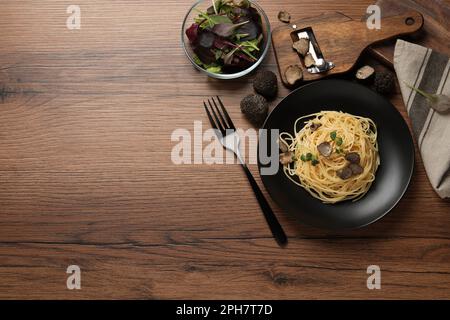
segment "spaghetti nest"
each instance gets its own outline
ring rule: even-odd
[[[347,113],[331,111],[322,111],[322,112],[305,116],[297,119],[294,125],[295,136],[285,132],[280,135],[280,145],[285,145],[284,155],[289,155],[289,161],[284,164],[284,172],[293,182],[302,187],[314,197],[325,203],[332,204],[347,200],[359,200],[367,193],[375,179],[375,175],[380,163],[377,139],[377,129],[375,124],[371,119],[355,116]],[[302,129],[298,131],[303,121],[304,125]]]

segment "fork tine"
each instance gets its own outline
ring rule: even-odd
[[[216,127],[222,134],[224,137],[226,134],[226,132],[215,111],[209,99],[207,100],[211,110],[213,116],[216,124]]]
[[[231,129],[231,125],[227,122],[222,114],[224,112],[220,111],[220,110],[217,105],[214,98],[212,98],[213,103],[218,114],[220,118],[222,123],[226,129]]]
[[[206,112],[212,127],[212,128],[217,130],[218,129],[217,126],[214,121],[209,110],[208,110],[207,106],[205,102],[203,102],[204,106]]]
[[[235,126],[230,117],[219,96],[217,96],[218,101],[221,107],[229,125],[233,130],[236,130]]]

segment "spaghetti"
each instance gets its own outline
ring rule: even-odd
[[[312,114],[297,119],[294,125],[294,135],[285,132],[280,135],[280,143],[285,145],[284,155],[288,154],[291,160],[284,163],[284,171],[288,178],[308,192],[314,197],[328,204],[332,204],[347,200],[359,200],[367,193],[375,179],[375,175],[380,163],[377,139],[377,129],[375,124],[371,119],[352,115],[345,112],[323,111],[318,113]],[[303,128],[298,130],[303,121]]]

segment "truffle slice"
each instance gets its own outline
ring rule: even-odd
[[[337,174],[342,180],[346,180],[352,177],[353,173],[351,169],[349,167],[345,167],[345,168],[338,172]]]
[[[299,81],[303,79],[303,72],[299,65],[291,65],[286,69],[285,74],[286,80],[289,85],[293,86]]]
[[[305,57],[304,60],[305,65],[308,69],[309,68],[315,65],[315,61],[313,57],[309,52]]]
[[[257,93],[263,96],[268,99],[272,99],[276,97],[278,90],[278,81],[277,77],[273,72],[269,71],[262,71],[257,74],[253,83],[254,88]]]
[[[304,57],[309,51],[309,46],[310,42],[309,39],[304,38],[300,38],[299,40],[293,43],[293,49],[297,51],[298,53]]]
[[[318,146],[317,148],[320,154],[325,157],[329,157],[332,154],[333,150],[333,149],[330,143],[328,142],[324,142],[319,145]]]
[[[358,164],[353,163],[348,166],[348,167],[351,171],[353,175],[359,175],[363,173],[364,171],[363,167]]]
[[[262,125],[266,118],[268,114],[269,107],[267,101],[263,96],[257,94],[253,94],[244,98],[241,102],[240,106],[242,112],[250,122],[254,125],[258,127]]]
[[[282,141],[284,140],[280,140],[278,141],[279,145],[279,148],[282,153],[285,153],[289,151],[289,147],[286,142]]]
[[[291,151],[280,154],[280,163],[283,165],[287,165],[293,162],[294,160],[294,156],[293,152],[289,152]]]
[[[312,123],[310,126],[311,133],[312,132],[314,132],[318,130],[322,125],[323,124],[317,123]]]
[[[280,11],[278,15],[278,19],[282,22],[286,23],[290,23],[291,19],[291,16],[289,12],[285,11]]]
[[[351,153],[346,154],[345,159],[351,163],[358,164],[359,164],[361,159],[359,154],[355,152],[351,152]]]
[[[374,78],[375,73],[375,69],[373,67],[366,65],[359,69],[358,70],[356,73],[356,79],[361,82],[363,83],[367,83],[371,82]]]

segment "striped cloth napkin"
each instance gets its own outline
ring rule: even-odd
[[[401,40],[397,40],[394,56],[394,65],[399,82],[404,102],[412,123],[413,132],[417,140],[427,174],[433,187],[441,198],[450,198],[450,113],[443,114],[435,111],[429,107],[427,99],[408,86],[418,88],[428,93],[450,95],[450,61],[448,56],[424,47]]]

